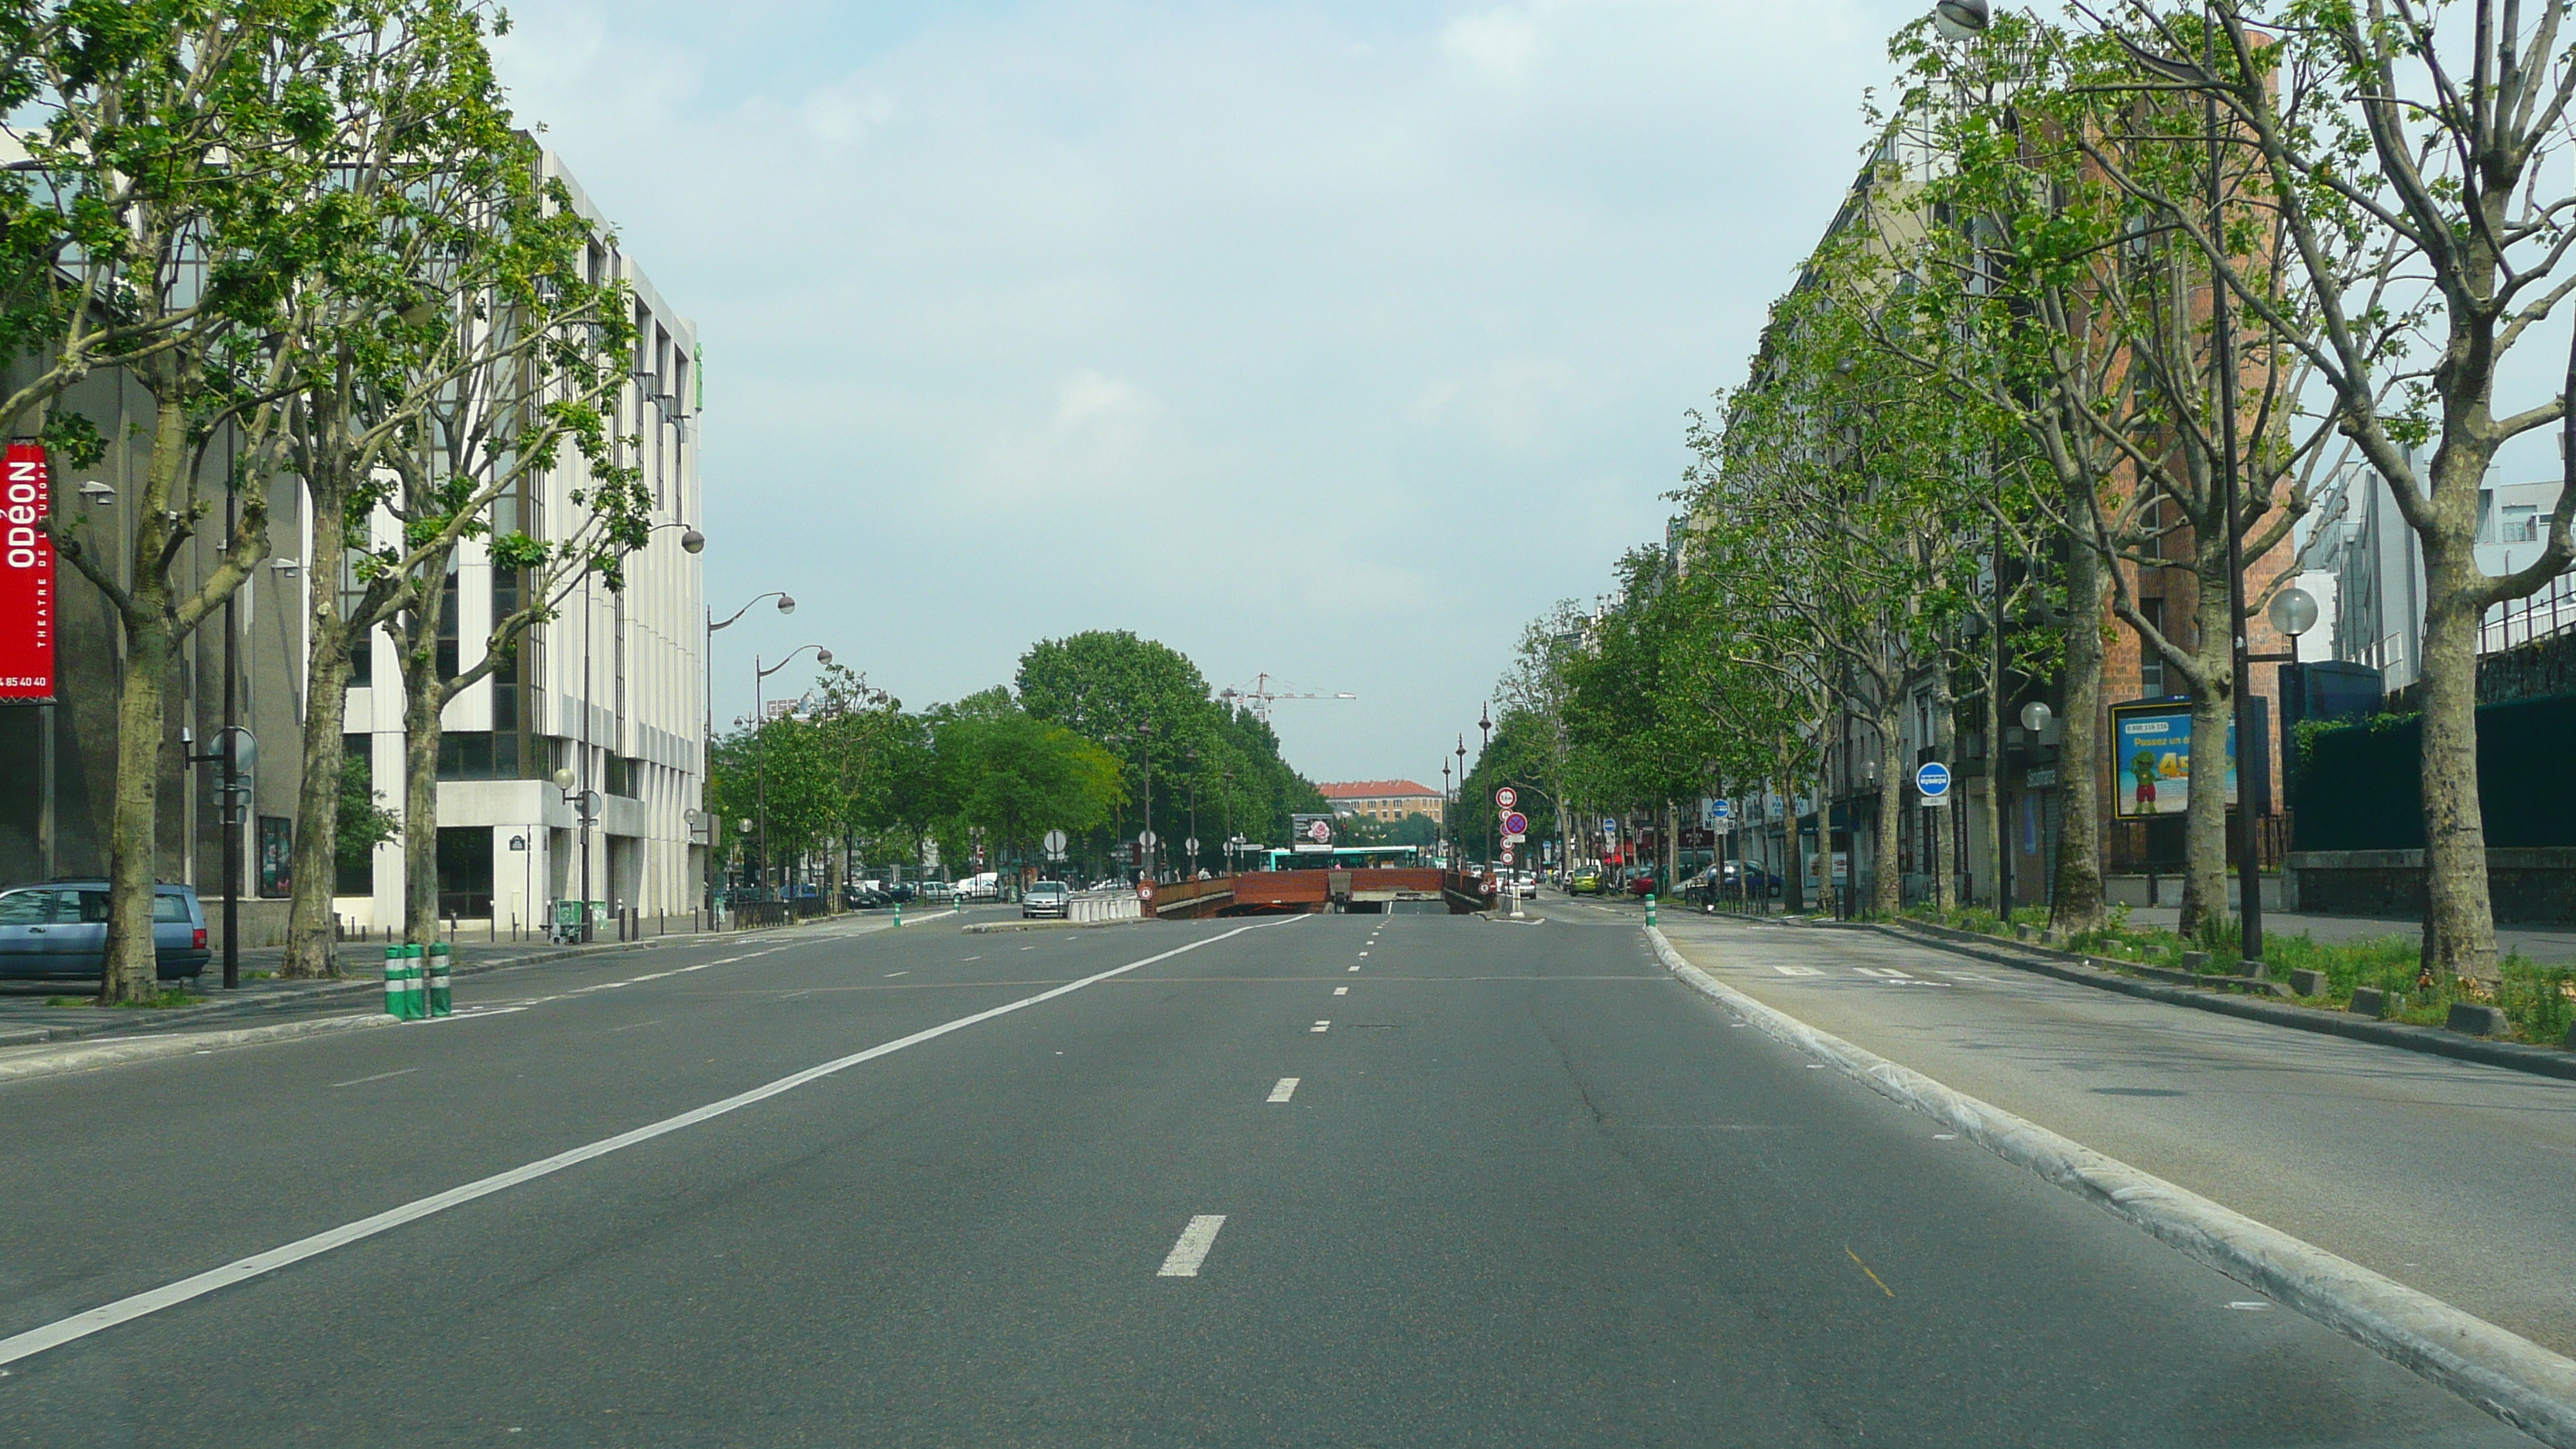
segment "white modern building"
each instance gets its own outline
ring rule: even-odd
[[[655,500],[652,542],[628,560],[622,591],[587,582],[521,643],[517,663],[462,691],[446,706],[438,792],[441,914],[510,929],[543,926],[553,901],[589,901],[596,921],[630,909],[648,917],[688,914],[701,904],[707,851],[702,805],[706,766],[705,620],[700,560],[681,546],[688,527],[703,520],[696,452],[699,407],[696,328],[667,303],[633,259],[606,245],[590,259],[595,274],[623,279],[633,291],[638,346],[612,432],[639,447],[633,459]],[[401,684],[391,642],[379,630],[360,653],[347,711],[352,754],[364,750],[383,800],[398,808],[403,752]],[[515,608],[515,574],[495,574],[479,541],[463,545],[445,624],[470,652],[487,636],[492,619]],[[401,920],[404,852],[399,838],[376,849],[369,878],[341,880],[338,913],[362,930]],[[525,498],[531,533],[561,538],[579,525],[572,494],[587,483],[587,466],[570,453]],[[605,234],[605,221],[551,152],[543,162]],[[573,794],[593,793],[598,806],[590,822],[551,778],[562,768],[574,772]]]

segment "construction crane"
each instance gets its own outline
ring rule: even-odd
[[[1356,700],[1357,694],[1349,692],[1291,692],[1273,691],[1268,688],[1269,674],[1263,672],[1258,675],[1255,688],[1247,691],[1228,688],[1218,691],[1218,699],[1243,703],[1265,726],[1270,723],[1271,707],[1275,702],[1285,700],[1315,700],[1319,699]]]

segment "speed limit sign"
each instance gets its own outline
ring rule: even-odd
[[[1517,805],[1517,792],[1513,787],[1506,786],[1496,789],[1494,797],[1496,805],[1502,810],[1510,810]]]

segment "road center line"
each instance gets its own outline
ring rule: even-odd
[[[385,1080],[419,1071],[420,1067],[414,1067],[385,1072],[348,1081],[329,1084],[334,1088],[348,1087]]]
[[[1159,1277],[1196,1277],[1225,1219],[1225,1215],[1203,1214],[1192,1217],[1157,1272]]]
[[[725,1115],[865,1063],[1249,932],[1299,917],[1283,917],[1212,936],[829,1061],[703,1106],[434,1194],[358,1220],[0,1340],[0,1366],[17,1361],[525,1183]],[[1206,1222],[1205,1238],[1183,1276],[1193,1276],[1222,1216],[1196,1219],[1182,1237],[1185,1246]]]
[[[1301,1079],[1294,1077],[1282,1077],[1276,1084],[1266,1099],[1266,1103],[1284,1103],[1290,1101]]]

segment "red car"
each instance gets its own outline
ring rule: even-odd
[[[1626,892],[1633,896],[1642,897],[1655,893],[1655,874],[1652,869],[1640,868],[1632,872],[1626,884]]]

